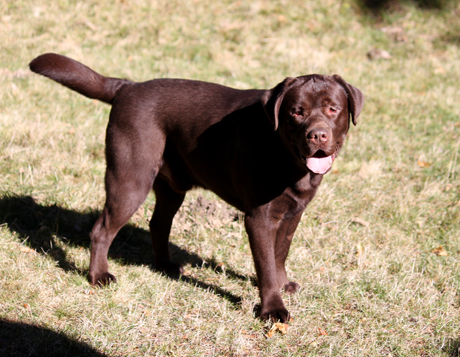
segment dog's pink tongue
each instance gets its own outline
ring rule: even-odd
[[[324,174],[329,171],[334,160],[334,159],[333,155],[330,156],[322,158],[316,158],[312,157],[306,159],[306,165],[308,169],[317,174]]]

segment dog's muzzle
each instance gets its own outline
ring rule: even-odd
[[[305,157],[306,163],[307,168],[314,173],[319,174],[324,174],[328,172],[331,168],[332,164],[337,156],[337,150],[331,155],[327,156],[322,148],[327,147],[332,136],[331,131],[324,127],[317,127],[308,132],[307,137],[307,141],[310,147],[314,146],[317,148],[317,152],[311,157]]]
[[[319,174],[324,174],[328,172],[331,168],[332,164],[337,156],[337,152],[334,152],[332,155],[320,158],[314,157],[306,158],[306,165],[308,169],[314,173]]]

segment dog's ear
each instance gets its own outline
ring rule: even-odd
[[[297,78],[293,78],[288,77],[284,81],[280,83],[274,88],[265,92],[262,96],[261,101],[263,105],[265,112],[267,116],[270,120],[276,132],[279,122],[279,112],[281,104],[286,93],[288,89],[292,87],[297,80]]]
[[[349,84],[338,75],[331,76],[345,89],[348,96],[349,108],[350,113],[352,118],[352,121],[355,126],[357,125],[357,119],[363,107],[364,101],[364,96],[362,92],[357,88]]]

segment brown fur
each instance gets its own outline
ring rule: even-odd
[[[97,99],[112,105],[106,136],[106,201],[105,206],[91,233],[91,258],[89,274],[89,283],[102,285],[117,280],[108,271],[107,252],[116,234],[143,202],[152,186],[156,196],[156,203],[150,226],[156,270],[181,272],[181,266],[171,260],[168,244],[170,230],[173,218],[183,201],[186,192],[194,187],[202,187],[212,191],[245,214],[245,222],[256,269],[261,300],[261,318],[288,321],[289,314],[283,303],[280,288],[291,294],[300,287],[286,278],[285,263],[291,241],[303,211],[315,194],[323,175],[316,174],[306,167],[306,158],[337,155],[349,129],[350,115],[355,126],[363,105],[364,97],[361,92],[338,76],[310,75],[286,79],[271,90],[238,90],[211,83],[178,79],[158,79],[141,83],[102,76],[78,62],[58,54],[43,54],[30,63],[31,70],[48,77],[88,97]]]

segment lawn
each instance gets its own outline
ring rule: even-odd
[[[0,0],[0,356],[460,356],[460,5],[455,1],[285,0],[281,1],[141,0],[90,1]],[[293,317],[285,335],[279,332],[267,337],[271,325],[255,318],[259,300],[254,268],[241,214],[211,193],[199,189],[189,193],[174,222],[170,243],[175,260],[185,262],[185,275],[176,279],[154,271],[148,224],[156,200],[153,193],[118,235],[110,251],[110,270],[118,277],[118,283],[104,288],[92,288],[86,280],[89,264],[89,233],[104,204],[104,137],[110,106],[86,98],[28,70],[28,62],[44,52],[55,52],[74,58],[104,75],[141,81],[159,77],[199,79],[239,88],[271,88],[288,76],[311,74],[339,74],[367,96],[357,127],[351,127],[347,141],[299,224],[286,265],[291,279],[301,284],[300,293],[283,297]]]

